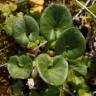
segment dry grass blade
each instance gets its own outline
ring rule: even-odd
[[[87,7],[77,0],[75,0],[79,5],[80,6],[84,8],[86,10],[96,19],[96,15],[87,8]]]
[[[85,8],[83,7],[73,18],[73,20],[79,16],[83,11]],[[86,8],[89,4],[91,0],[87,0],[84,6],[86,6]]]
[[[7,66],[7,63],[3,64],[0,64],[0,68],[3,67]]]

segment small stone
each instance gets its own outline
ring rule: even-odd
[[[33,78],[29,78],[31,79],[28,79],[26,86],[27,84],[30,90],[33,89],[35,84],[34,85],[34,81]]]

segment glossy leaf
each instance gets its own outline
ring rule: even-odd
[[[67,29],[63,32],[59,38],[56,43],[55,50],[57,54],[62,54],[64,52],[65,57],[67,57],[73,59],[74,59],[80,56],[84,53],[86,46],[85,38],[84,38],[82,34],[77,28],[73,27],[68,29]]]
[[[34,18],[33,18],[30,16],[25,15],[24,17],[22,16],[18,16],[16,19],[16,21],[14,25],[13,26],[13,33],[14,31],[13,37],[16,39],[17,43],[21,44],[26,45],[30,42],[33,41],[35,41],[36,38],[39,33],[39,28],[37,23]]]
[[[40,54],[42,55],[39,55],[36,59],[37,68],[42,79],[47,83],[51,84],[52,85],[57,85],[55,86],[62,85],[63,84],[67,77],[68,71],[68,63],[67,62],[62,55],[57,56],[53,58],[52,59],[49,55],[45,54]]]
[[[44,12],[43,12],[41,16],[40,23],[41,35],[42,33],[44,37],[48,40],[56,40],[64,29],[69,28],[67,27],[72,26],[72,19],[71,15],[69,11],[64,5],[56,4],[51,4],[50,6],[46,8]]]
[[[17,57],[19,56],[14,56],[10,57],[9,61],[8,62],[7,68],[9,73],[12,78],[14,78],[25,79],[29,77],[32,71],[32,61],[30,57],[28,56],[23,55],[21,56]]]

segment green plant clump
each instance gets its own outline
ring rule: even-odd
[[[40,23],[38,24],[36,20],[31,16],[27,14],[19,13],[16,15],[10,15],[10,16],[6,18],[5,25],[5,29],[6,33],[10,35],[15,39],[16,43],[20,45],[21,46],[25,46],[26,50],[25,54],[17,55],[10,57],[9,61],[7,63],[7,68],[10,75],[13,79],[25,79],[32,78],[32,80],[33,78],[35,85],[37,81],[39,82],[37,78],[39,73],[39,77],[49,86],[53,86],[59,89],[60,87],[62,90],[62,86],[66,85],[66,83],[68,79],[69,72],[72,65],[72,63],[74,67],[74,61],[77,60],[78,62],[81,62],[81,61],[77,59],[79,58],[84,54],[86,47],[86,42],[84,37],[78,28],[77,28],[73,25],[71,13],[65,5],[57,4],[51,4],[45,9],[41,15],[40,19]],[[31,51],[29,51],[29,47],[27,47],[31,44],[33,44],[33,46],[30,47]],[[55,54],[53,55],[48,53],[48,51],[51,52],[51,51]],[[79,63],[78,64],[76,68],[78,69]],[[80,89],[79,91],[79,95],[81,93]],[[53,49],[51,46],[53,43]],[[37,54],[34,54],[34,52],[37,52]],[[34,71],[36,71],[35,73],[35,77],[34,75]],[[32,96],[38,96],[33,94]],[[34,89],[35,86],[31,87]],[[43,92],[43,95],[41,96],[45,96]],[[36,44],[35,47],[34,46],[34,44]],[[42,94],[42,92],[39,93]],[[42,40],[40,39],[43,38]],[[33,54],[32,52],[33,49]],[[45,93],[46,94],[47,90]],[[45,95],[48,96],[50,95]],[[37,75],[36,73],[37,71]]]

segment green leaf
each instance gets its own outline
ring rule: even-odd
[[[32,61],[30,57],[25,55],[20,56],[18,57],[19,56],[14,56],[10,57],[10,58],[8,62],[7,68],[9,73],[12,78],[14,78],[25,79],[29,77],[32,71]]]
[[[7,34],[12,35],[13,33],[13,24],[15,23],[16,17],[12,15],[10,15],[10,16],[6,18],[5,23],[5,24],[4,28]]]
[[[78,76],[74,71],[74,69],[73,71],[72,69],[68,71],[69,75],[68,73],[68,80],[67,78],[68,82],[71,82],[69,83],[73,84],[74,88],[78,85],[80,88],[80,85],[84,85],[85,82],[83,77],[82,76]]]
[[[27,32],[25,33],[29,34],[29,37],[30,41],[35,41],[37,37],[39,34],[39,28],[38,24],[35,20],[35,19],[30,16],[26,15],[25,14],[24,18],[26,26],[26,28]]]
[[[9,7],[12,12],[16,10],[17,9],[17,5],[15,3],[11,3],[10,2]]]
[[[32,16],[24,15],[26,16],[18,16],[16,19],[16,21],[14,25],[13,26],[13,34],[14,32],[13,36],[17,42],[17,43],[21,44],[26,45],[30,42],[33,41],[35,41],[36,38],[39,34],[39,28],[37,23],[34,18],[30,17]]]
[[[89,58],[85,56],[82,56],[74,60],[69,59],[68,62],[70,64],[70,68],[75,71],[77,72],[75,73],[79,72],[78,73],[84,76],[88,75],[87,74],[87,68],[90,66],[91,62]]]
[[[87,75],[87,68],[88,68],[84,63],[80,62],[82,64],[77,64],[73,65],[73,70],[74,70],[82,75],[85,75],[83,76]]]
[[[42,14],[40,20],[40,26],[41,34],[48,40],[56,40],[64,29],[69,28],[67,27],[72,26],[72,17],[69,11],[64,5],[56,4],[51,4],[50,6],[46,8],[44,12]]]
[[[22,44],[27,45],[29,41],[29,40],[26,34],[26,27],[25,22],[23,16],[19,16],[21,17],[17,17],[16,20],[15,24],[13,26],[13,37],[15,38],[16,42]]]
[[[36,60],[37,68],[39,73],[41,77],[45,82],[50,84],[52,85],[59,86],[57,85],[62,85],[66,79],[67,78],[68,70],[68,63],[67,62],[62,55],[56,56],[53,58],[46,54],[42,54],[40,55],[36,58]]]
[[[84,53],[86,47],[86,43],[85,39],[82,34],[77,28],[73,27],[70,27],[72,28],[67,29],[63,32],[59,38],[56,43],[55,50],[57,54],[61,54],[64,53],[65,57],[69,57],[68,58],[74,59],[80,56]]]
[[[4,16],[9,16],[7,15],[11,14],[11,10],[10,9],[9,4],[4,4],[2,7],[2,11]]]
[[[92,92],[87,91],[89,90],[79,89],[78,94],[78,96],[94,96],[90,93]]]
[[[3,4],[2,8],[0,8],[3,13],[3,15],[7,17],[9,15],[17,9],[17,5],[15,3],[11,3],[11,1],[9,4],[5,3],[6,4]]]

